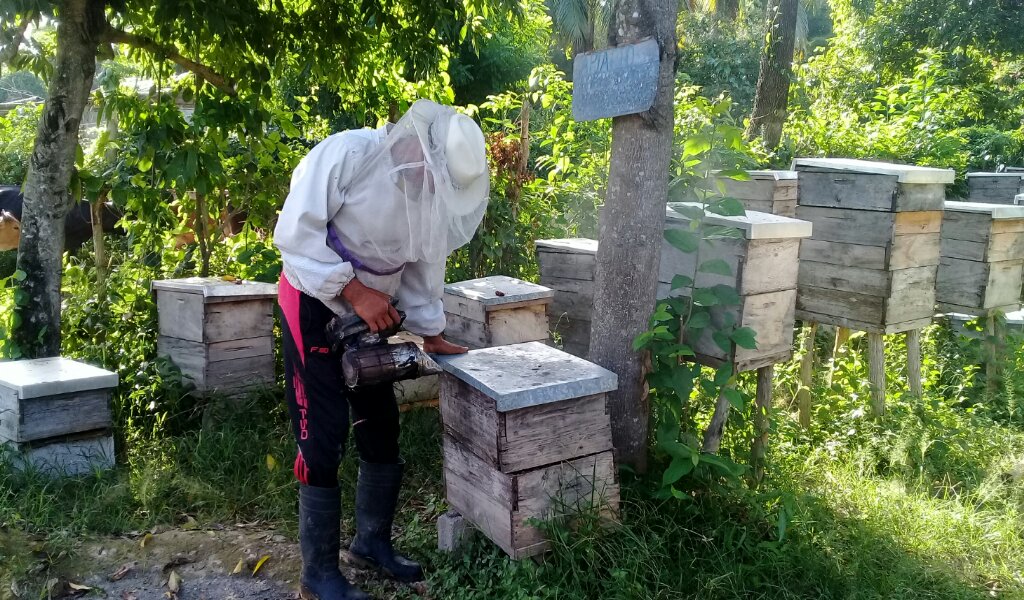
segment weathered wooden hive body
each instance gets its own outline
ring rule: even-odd
[[[1019,309],[1024,267],[1024,206],[946,201],[941,242],[941,263],[938,271],[936,298],[940,310],[974,314],[986,314],[996,311],[1010,312]]]
[[[796,217],[796,211],[798,196],[798,175],[795,171],[777,170],[752,170],[747,172],[749,179],[741,180],[726,177],[714,178],[722,187],[714,186],[713,195],[723,192],[725,196],[740,200],[747,210],[792,217]]]
[[[46,358],[42,359],[3,362],[0,366],[0,446],[7,445],[13,452],[11,457],[16,468],[34,468],[51,475],[77,475],[114,467],[114,442],[111,430],[112,422],[110,403],[112,391],[118,384],[118,374],[64,358]]]
[[[954,173],[948,170],[848,159],[795,159],[794,168],[800,175],[798,218],[813,222],[814,234],[801,246],[797,314],[798,319],[876,333],[893,333],[918,329],[928,324],[934,314],[936,274],[939,262],[940,231],[946,184],[953,183]]]
[[[729,227],[738,230],[735,238],[703,240],[698,254],[682,252],[667,242],[663,242],[657,298],[690,294],[689,288],[671,289],[671,282],[677,274],[694,278],[697,288],[725,285],[737,291],[740,297],[740,306],[711,307],[712,324],[721,328],[730,314],[738,327],[749,327],[757,333],[757,349],[734,348],[728,355],[712,340],[712,328],[703,329],[699,338],[686,340],[696,352],[698,361],[713,365],[731,361],[739,371],[751,370],[787,360],[791,357],[797,282],[798,258],[801,240],[811,235],[811,224],[801,220],[749,210],[744,216],[722,216],[706,212],[704,224]],[[666,211],[666,229],[690,229],[691,218],[675,210],[673,206],[701,209],[701,205],[694,203],[672,203]],[[731,275],[698,272],[697,259],[702,263],[721,258],[729,267]]]
[[[969,192],[968,201],[973,202],[991,204],[1015,205],[1015,196],[1024,193],[1024,172],[989,173],[979,172],[967,173],[967,179]]]
[[[590,331],[594,297],[594,282],[598,241],[584,238],[540,240],[535,242],[540,271],[540,283],[554,291],[554,297],[547,310],[551,330],[559,335],[563,350],[579,357],[586,357],[589,350]]]
[[[484,278],[454,283],[445,286],[443,300],[447,323],[444,335],[452,341],[474,348],[481,348],[533,341],[546,341],[549,335],[546,307],[552,300],[554,292],[546,287],[505,276],[493,276]]]
[[[611,428],[606,405],[606,393],[618,387],[615,373],[539,342],[476,350],[464,355],[442,358],[441,413],[444,426],[444,471],[448,503],[515,559],[542,553],[549,545],[542,532],[529,521],[563,517],[582,507],[593,508],[612,518],[618,514],[619,491],[612,454]]]
[[[156,295],[159,324],[158,353],[167,357],[181,369],[183,375],[194,383],[199,392],[231,395],[274,383],[274,306],[278,287],[273,284],[198,278],[154,281],[151,287]]]

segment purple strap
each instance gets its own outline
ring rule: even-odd
[[[327,237],[326,242],[328,247],[330,248],[344,260],[349,263],[356,269],[378,276],[388,276],[402,271],[404,265],[391,270],[380,271],[370,268],[352,254],[342,243],[332,223],[329,222],[327,226]]]

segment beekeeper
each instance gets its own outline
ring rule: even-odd
[[[393,296],[407,316],[404,328],[424,338],[424,351],[452,355],[467,350],[442,338],[445,322],[442,301],[446,257],[471,239],[487,207],[489,181],[483,134],[474,120],[433,102],[420,100],[393,126],[348,131],[332,135],[312,149],[294,171],[290,189],[273,236],[284,260],[278,298],[283,314],[283,341],[287,399],[298,449],[293,471],[300,482],[300,543],[303,560],[300,595],[304,599],[335,600],[369,597],[346,581],[338,567],[340,544],[340,503],[338,471],[351,421],[360,460],[355,502],[356,533],[348,552],[353,561],[406,583],[423,579],[420,565],[394,553],[391,531],[403,470],[398,448],[399,412],[391,384],[345,389],[339,364],[326,339],[325,326],[336,315],[357,314],[376,332],[400,320],[390,301]]]

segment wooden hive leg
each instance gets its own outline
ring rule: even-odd
[[[880,418],[884,415],[885,409],[886,375],[885,370],[884,339],[882,334],[868,332],[869,379],[871,391],[871,408],[875,418]]]
[[[763,479],[765,470],[769,434],[770,430],[770,413],[772,402],[772,394],[774,370],[774,364],[757,369],[757,384],[754,415],[754,438],[752,446],[752,457],[754,476],[754,486],[759,485]]]
[[[468,528],[468,524],[463,516],[454,510],[450,510],[438,518],[437,526],[438,532],[438,549],[440,552],[451,553],[459,551],[466,543],[471,532]]]
[[[835,332],[835,338],[831,355],[826,381],[826,387],[831,388],[836,367],[836,358],[839,351],[849,339],[851,332],[848,328],[842,327],[836,327]]]
[[[906,332],[908,385],[911,395],[917,398],[923,398],[922,373],[921,344],[920,329],[916,329]]]
[[[1003,376],[1002,369],[1000,348],[1002,335],[1003,334],[1000,320],[994,312],[987,315],[986,323],[986,332],[984,346],[984,350],[986,373],[986,393],[995,394],[1000,390]]]
[[[719,395],[717,400],[712,418],[705,431],[702,446],[702,451],[706,453],[715,454],[719,451],[724,432],[724,428],[729,416],[730,408],[730,402],[724,392],[726,388],[723,387],[723,393]]]
[[[800,376],[801,386],[797,394],[800,424],[805,428],[810,427],[812,402],[811,389],[813,381],[814,347],[814,342],[817,331],[818,323],[811,323],[809,327],[804,327],[803,354],[800,365]]]

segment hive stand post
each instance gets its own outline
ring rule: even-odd
[[[713,454],[717,454],[720,448],[721,442],[724,432],[724,427],[728,419],[730,408],[730,403],[724,392],[726,388],[724,386],[722,392],[718,397],[711,420],[704,433],[702,448],[702,452]]]
[[[764,478],[769,434],[770,430],[770,412],[772,404],[773,379],[774,375],[774,364],[757,369],[757,384],[754,415],[753,414],[754,430],[754,438],[751,452],[753,465],[754,485],[758,486]]]
[[[1001,323],[994,310],[988,314],[986,320],[986,332],[984,346],[984,351],[986,367],[986,392],[990,394],[997,393],[1001,388],[1003,374],[1002,369],[1000,348],[1003,334]]]
[[[911,395],[917,398],[923,398],[922,375],[921,342],[920,329],[913,329],[906,333],[908,385]]]
[[[800,376],[801,386],[797,394],[800,424],[805,428],[810,427],[812,402],[811,389],[813,381],[814,349],[814,342],[817,331],[818,323],[812,323],[804,329],[803,352],[800,365]]]
[[[835,332],[835,337],[830,359],[829,363],[829,367],[826,379],[826,387],[831,388],[836,367],[836,357],[839,351],[842,347],[849,339],[851,334],[851,330],[845,327],[836,327]]]
[[[886,379],[884,349],[884,339],[883,334],[868,332],[869,379],[871,391],[871,408],[875,419],[884,416],[885,406]]]
[[[465,518],[458,511],[450,510],[438,518],[437,526],[438,534],[438,551],[446,553],[453,553],[457,552],[463,548],[469,540],[472,532]]]

